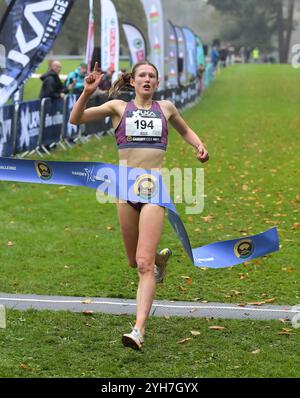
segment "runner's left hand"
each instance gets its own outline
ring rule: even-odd
[[[207,162],[209,160],[209,156],[208,152],[204,146],[200,144],[197,149],[198,149],[197,155],[197,159],[203,163]]]

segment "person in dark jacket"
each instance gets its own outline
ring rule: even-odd
[[[53,61],[51,65],[51,69],[39,78],[43,81],[42,86],[40,94],[40,99],[48,97],[55,99],[63,98],[65,94],[64,93],[64,87],[59,77],[59,73],[60,73],[62,67],[60,62],[58,61]]]

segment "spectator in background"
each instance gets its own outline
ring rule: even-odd
[[[216,70],[218,66],[219,60],[220,55],[219,54],[218,48],[216,45],[212,47],[211,54],[211,61],[214,67],[214,70]]]
[[[247,47],[247,49],[245,51],[245,62],[247,63],[251,62],[250,61],[252,50],[252,48],[251,47]]]
[[[228,50],[225,46],[221,48],[219,52],[219,57],[221,65],[221,66],[225,68],[227,65]]]
[[[262,57],[262,62],[265,63],[269,63],[269,58],[267,54],[263,54]]]
[[[64,92],[64,88],[63,84],[60,79],[59,74],[61,70],[62,67],[60,62],[58,61],[52,61],[51,65],[51,69],[41,76],[40,79],[43,81],[42,86],[40,94],[40,99],[48,97],[55,99],[63,98],[65,94]]]
[[[235,47],[232,45],[230,45],[228,49],[229,65],[230,65],[234,64],[235,58]]]
[[[101,93],[108,93],[112,86],[112,79],[114,71],[112,68],[109,68],[104,74],[101,81],[99,85],[99,89]]]
[[[200,84],[200,88],[202,92],[203,91],[205,87],[204,86],[204,79],[203,79],[206,68],[203,64],[200,64],[197,70],[197,78]]]
[[[183,87],[185,82],[184,69],[184,55],[183,53],[179,53],[178,62],[178,67],[179,85],[181,87]]]
[[[260,51],[257,47],[255,48],[254,49],[252,53],[252,56],[254,63],[259,63],[260,59]]]
[[[79,67],[69,74],[65,83],[65,85],[67,92],[78,95],[79,96],[82,92],[84,88],[84,80],[87,75],[87,66],[85,63],[81,63]]]
[[[52,69],[53,60],[51,59],[49,59],[48,62],[48,71]]]
[[[204,74],[206,68],[205,67],[203,64],[200,64],[197,70],[197,77],[199,80],[199,81],[203,78],[203,74]]]

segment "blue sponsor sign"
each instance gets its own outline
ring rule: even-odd
[[[63,99],[56,99],[46,98],[42,100],[42,115],[41,120],[42,136],[40,144],[46,146],[48,146],[54,143],[60,142],[63,123]]]
[[[34,150],[38,145],[39,136],[40,128],[40,100],[33,100],[35,101],[21,102],[18,109],[17,131],[16,144],[16,153],[19,153]]]
[[[8,157],[12,155],[14,148],[13,126],[14,112],[14,105],[9,105],[4,107],[0,108],[0,156],[4,157]]]
[[[188,81],[192,80],[191,79],[196,77],[197,73],[197,54],[196,41],[196,37],[194,33],[188,28],[183,27],[182,30],[183,34],[185,38],[186,46],[186,65],[188,77]]]
[[[71,112],[75,104],[77,99],[77,95],[71,94],[73,95],[67,95],[64,100],[64,112],[65,118],[64,116],[63,131],[63,138],[69,140],[71,140],[77,136],[79,132],[79,126],[69,123],[69,120]]]

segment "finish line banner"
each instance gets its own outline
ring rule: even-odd
[[[151,203],[164,207],[168,210],[168,219],[191,260],[195,266],[207,268],[221,268],[230,267],[279,250],[279,241],[276,227],[257,235],[215,243],[192,249],[188,235],[169,194],[165,188],[161,174],[152,170],[146,170],[95,162],[66,162],[23,160],[7,158],[0,158],[0,180],[33,183],[76,186],[80,186],[95,189],[112,197],[133,202]]]

